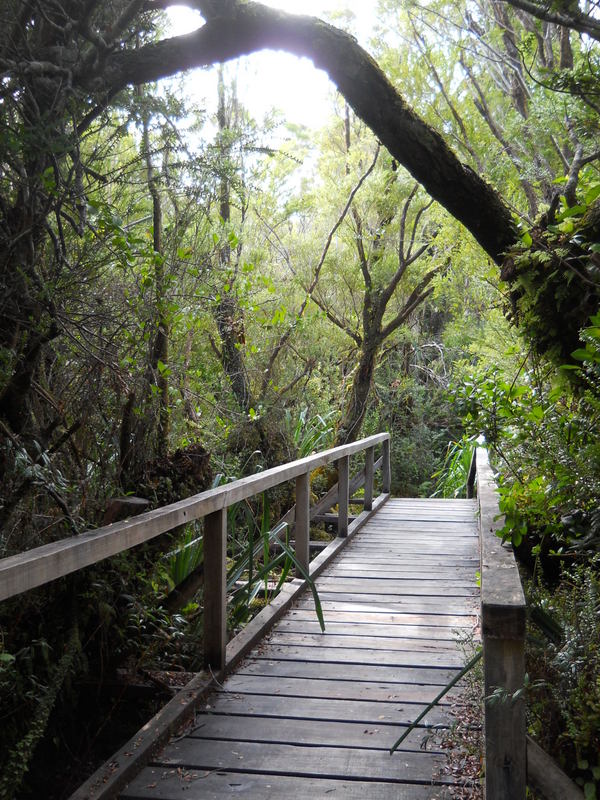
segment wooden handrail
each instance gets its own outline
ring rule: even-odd
[[[526,768],[527,758],[525,704],[522,696],[515,698],[515,693],[524,686],[525,678],[524,642],[525,638],[526,603],[512,547],[503,544],[497,533],[504,523],[500,514],[496,486],[485,448],[476,448],[477,493],[479,508],[481,559],[481,619],[484,660],[485,774],[486,800],[525,800],[527,779]],[[488,699],[496,692],[494,702]]]
[[[338,447],[278,466],[140,515],[134,518],[92,530],[0,560],[0,601],[12,597],[110,557],[156,537],[179,526],[224,510],[230,505],[258,494],[287,481],[296,479],[321,467],[380,444],[384,444],[383,472],[389,474],[389,433],[381,433],[362,440]]]

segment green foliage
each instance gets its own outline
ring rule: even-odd
[[[384,369],[380,369],[380,382],[377,387],[378,401],[367,420],[365,433],[389,430],[391,437],[392,493],[397,496],[430,496],[435,490],[435,475],[442,469],[449,441],[460,436],[459,418],[451,404],[443,387],[435,377],[435,361],[427,363],[433,374],[420,370],[414,370],[401,377],[400,369],[396,370],[396,364],[393,359]],[[386,378],[390,383],[385,385]]]
[[[530,698],[530,723],[536,736],[583,788],[586,797],[595,798],[600,789],[600,584],[597,557],[585,565],[565,571],[560,584],[549,598],[537,587],[532,588],[532,603],[542,602],[562,632],[559,641],[540,641],[532,636],[529,650],[529,668],[540,677],[538,689]]]
[[[508,282],[510,293],[509,315],[518,326],[522,334],[540,354],[546,355],[557,366],[572,364],[578,349],[580,331],[600,306],[600,269],[598,261],[598,240],[600,232],[598,199],[600,184],[594,174],[586,174],[580,181],[580,203],[569,205],[563,197],[555,218],[543,227],[536,228],[522,240],[521,247],[511,253],[503,268],[503,277]],[[577,378],[577,372],[571,376]]]
[[[298,458],[302,458],[319,451],[327,449],[332,445],[334,430],[334,419],[337,412],[333,409],[322,415],[317,413],[309,417],[309,409],[305,406],[294,421],[290,409],[285,410],[285,424]]]
[[[448,446],[446,457],[442,469],[433,474],[432,478],[437,478],[436,488],[432,496],[438,496],[446,498],[466,497],[467,483],[470,467],[477,441],[472,437],[463,437],[459,442],[451,442]]]
[[[533,556],[560,554],[568,548],[592,548],[598,536],[598,517],[595,500],[600,496],[599,460],[600,402],[595,386],[596,364],[591,355],[583,372],[588,387],[581,397],[573,397],[565,383],[553,378],[554,372],[529,353],[511,380],[504,379],[498,367],[467,372],[454,386],[454,401],[465,422],[467,432],[473,435],[482,434],[496,456],[502,472],[500,479],[500,509],[507,519],[502,533],[518,547],[526,537],[529,550]],[[596,338],[586,336],[586,346],[595,354]]]
[[[166,572],[168,576],[171,588],[175,588],[185,580],[203,561],[203,538],[196,523],[186,526],[183,538],[176,550],[173,551],[165,556],[166,564]]]
[[[26,733],[2,759],[0,778],[0,796],[5,800],[12,800],[20,792],[25,775],[29,771],[36,746],[45,734],[49,719],[63,685],[73,670],[73,666],[81,647],[77,625],[74,625],[66,645],[65,651],[57,664],[50,672],[48,686],[39,688],[41,693],[36,697],[36,709],[28,723],[28,729]],[[17,659],[13,657],[13,661],[2,659],[0,666],[0,687],[7,679],[3,672],[13,666]]]

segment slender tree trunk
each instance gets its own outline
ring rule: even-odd
[[[147,463],[156,457],[165,458],[168,453],[169,419],[169,386],[167,372],[169,333],[167,286],[163,237],[163,218],[159,179],[155,172],[152,159],[149,130],[149,114],[145,113],[143,121],[142,138],[142,157],[145,161],[148,192],[152,201],[154,289],[154,305],[152,317],[153,337],[141,389],[131,391],[124,406],[120,434],[120,448],[119,479],[125,489],[131,488],[141,477]],[[139,416],[133,412],[137,401],[141,409]],[[152,386],[159,388],[155,397]]]
[[[368,406],[372,383],[375,370],[377,357],[380,347],[378,339],[365,342],[361,352],[359,363],[354,375],[348,398],[346,402],[338,428],[336,439],[336,446],[349,443],[358,440]]]
[[[162,205],[158,180],[154,172],[150,150],[148,124],[147,119],[144,124],[144,146],[146,159],[148,187],[153,207],[153,238],[156,326],[156,331],[152,350],[150,367],[155,377],[158,388],[158,422],[156,440],[156,454],[160,457],[166,457],[168,450],[169,418],[169,389],[167,373],[169,334],[169,322],[167,314],[166,278],[163,238],[163,222]]]
[[[223,369],[229,380],[233,394],[239,406],[247,415],[253,404],[244,355],[245,333],[244,316],[237,299],[234,289],[235,276],[232,272],[231,246],[226,236],[219,246],[219,266],[222,277],[219,294],[221,298],[216,305],[215,318],[221,343],[220,355]],[[231,143],[230,139],[231,121],[226,104],[226,94],[223,70],[222,65],[219,71],[218,90],[218,119],[222,174],[220,181],[219,209],[221,220],[227,226],[231,219],[231,187],[230,166]]]

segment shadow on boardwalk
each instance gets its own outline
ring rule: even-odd
[[[445,751],[434,740],[424,749],[428,732],[425,727],[416,728],[392,757],[388,750],[403,730],[465,662],[458,638],[477,636],[479,548],[474,500],[389,500],[316,581],[326,620],[326,632],[321,634],[310,595],[306,593],[201,708],[189,730],[168,745],[121,794],[121,799],[195,800],[241,796],[248,800],[332,798],[382,800],[428,800],[463,796],[460,776],[447,767]],[[450,695],[423,720],[442,731],[453,723]]]

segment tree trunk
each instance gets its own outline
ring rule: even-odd
[[[158,388],[158,424],[156,434],[156,454],[160,457],[166,457],[168,450],[169,418],[169,409],[168,378],[166,372],[168,357],[169,331],[169,322],[166,309],[167,303],[163,238],[163,223],[162,204],[157,176],[155,175],[150,150],[148,121],[144,120],[144,146],[147,169],[148,190],[152,199],[153,215],[153,236],[156,330],[150,365]]]
[[[226,236],[220,243],[218,255],[219,267],[222,277],[219,292],[221,298],[217,304],[215,311],[215,318],[221,342],[221,362],[225,373],[229,379],[234,396],[240,408],[247,415],[252,405],[251,393],[244,355],[245,333],[244,316],[234,290],[235,274],[232,274],[231,246]],[[219,191],[219,211],[222,222],[227,226],[231,219],[231,177],[229,173],[231,169],[231,120],[227,112],[223,68],[219,70],[218,93],[218,107],[219,147],[221,158],[221,175]],[[232,102],[237,103],[235,95]]]
[[[357,369],[354,375],[349,395],[344,408],[337,432],[335,446],[346,444],[358,440],[368,405],[369,397],[376,364],[376,360],[380,345],[378,341],[365,341]]]

